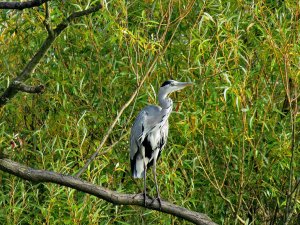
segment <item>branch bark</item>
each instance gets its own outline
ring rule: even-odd
[[[44,92],[45,88],[45,86],[44,85],[30,86],[25,84],[21,82],[16,81],[15,83],[14,81],[14,85],[17,90],[22,92],[33,93],[40,93]]]
[[[18,92],[19,91],[15,84],[17,82],[23,82],[27,80],[33,72],[36,67],[42,58],[44,56],[55,40],[65,28],[67,28],[71,22],[73,22],[76,18],[90,14],[99,10],[103,7],[102,6],[99,2],[98,5],[97,5],[86,10],[84,10],[72,13],[71,15],[62,22],[51,32],[48,31],[48,35],[46,39],[40,48],[37,52],[27,64],[21,73],[12,81],[8,87],[0,97],[0,108],[6,104],[9,100],[15,96]]]
[[[48,1],[51,1],[49,0],[30,0],[32,1],[22,2],[0,2],[0,9],[15,9],[22,10],[26,8],[31,8],[39,6]]]
[[[135,205],[139,206],[144,207],[144,200],[142,194],[134,195],[136,194],[125,194],[110,190],[93,184],[78,178],[49,171],[33,169],[26,166],[18,163],[7,158],[2,158],[0,161],[0,170],[16,176],[26,180],[39,183],[46,182],[53,183],[68,187],[90,194],[114,204],[121,205]],[[155,210],[163,212],[169,214],[173,215],[191,222],[195,224],[204,225],[216,225],[207,215],[189,210],[166,201],[161,201],[161,211],[160,206],[157,200],[152,202],[152,199],[147,199],[147,204],[146,208]]]

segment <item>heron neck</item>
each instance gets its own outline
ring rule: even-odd
[[[158,98],[160,106],[164,109],[167,109],[172,108],[173,104],[173,103],[172,99],[167,96],[166,94],[160,93],[159,94]]]

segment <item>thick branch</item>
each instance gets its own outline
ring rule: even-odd
[[[51,32],[48,31],[48,36],[38,51],[33,57],[27,64],[21,73],[13,80],[9,86],[5,91],[0,98],[0,108],[4,105],[12,98],[17,94],[19,90],[15,87],[14,83],[17,82],[23,82],[27,80],[33,72],[36,67],[42,58],[55,40],[58,35],[66,28],[67,28],[69,24],[79,17],[90,14],[99,10],[103,7],[100,3],[94,7],[88,9],[83,11],[75,12],[68,17],[67,19],[62,22]]]
[[[22,10],[26,8],[31,8],[39,6],[48,1],[51,1],[49,0],[31,0],[33,1],[21,2],[0,2],[0,9],[15,9]]]
[[[16,81],[14,84],[16,89],[19,91],[23,92],[32,93],[40,93],[44,92],[45,88],[45,86],[44,85],[30,86],[25,84],[21,82]]]
[[[81,179],[70,176],[60,174],[53,172],[42,170],[36,170],[20,164],[11,160],[3,157],[0,161],[0,170],[7,172],[23,179],[35,182],[47,182],[59,184],[68,187],[90,194],[98,197],[114,204],[121,205],[135,205],[139,206],[144,207],[143,195],[127,194],[120,193],[95,185]],[[196,224],[203,225],[217,225],[209,217],[204,214],[188,210],[188,209],[175,205],[166,201],[161,201],[161,211],[158,201],[154,201],[153,204],[151,199],[147,199],[147,204],[146,208],[152,209],[176,216],[177,217],[184,219]]]

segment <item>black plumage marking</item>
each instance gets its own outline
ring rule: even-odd
[[[160,157],[162,151],[163,145],[164,147],[165,140],[163,136],[162,137],[159,142],[157,146],[158,149],[159,147],[159,153],[158,153],[156,161],[158,161],[158,160]],[[153,164],[154,160],[153,159],[149,162],[148,163],[147,168],[151,167]]]
[[[161,85],[161,87],[171,84],[173,82],[170,80],[166,81]]]
[[[160,147],[159,145],[160,150],[161,150],[165,143],[165,139],[163,135],[162,134],[162,138],[160,140]]]
[[[146,156],[149,160],[151,158],[153,151],[150,141],[148,139],[148,135],[147,135],[142,143],[142,144],[145,148],[145,158]]]

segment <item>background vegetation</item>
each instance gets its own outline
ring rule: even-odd
[[[146,75],[148,76],[138,95],[121,116],[101,151],[105,152],[96,159],[81,177],[91,182],[123,193],[138,193],[142,191],[142,181],[132,179],[130,175],[128,133],[132,123],[139,110],[147,104],[156,104],[156,93],[161,83],[170,78],[182,81],[192,80],[196,85],[173,96],[176,110],[170,117],[170,132],[168,144],[160,159],[157,171],[162,198],[196,211],[205,213],[219,224],[297,224],[300,220],[299,182],[300,177],[299,126],[297,95],[300,73],[300,57],[299,32],[300,2],[295,0],[279,1],[189,1],[185,0],[163,1],[159,0],[129,1],[112,0],[105,2],[104,9],[92,15],[83,17],[61,34],[42,60],[28,83],[35,85],[42,83],[46,85],[45,93],[37,95],[20,93],[0,110],[0,147],[12,159],[35,168],[45,169],[67,174],[75,174],[97,148],[120,110]],[[185,224],[186,222],[162,213],[131,206],[116,206],[91,196],[53,184],[33,184],[0,171],[0,224]],[[19,11],[9,10],[0,10],[0,88],[2,92],[41,46],[47,34],[43,23],[45,14],[44,6]],[[51,24],[53,28],[72,12],[86,8],[90,1],[53,1],[49,2]],[[153,178],[149,172],[148,187],[154,187]],[[159,56],[152,70],[150,64]],[[151,188],[150,194],[155,196],[155,188]]]

